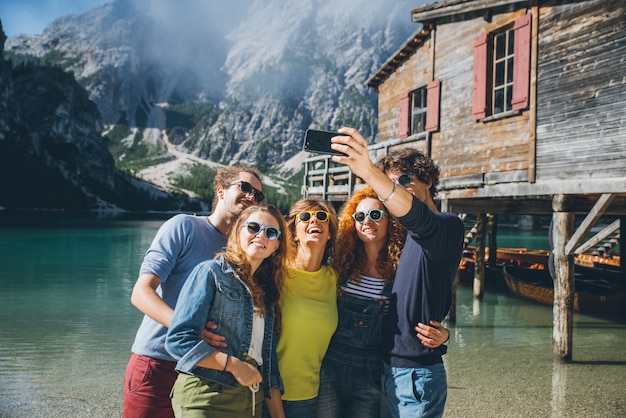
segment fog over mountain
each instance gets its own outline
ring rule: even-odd
[[[167,149],[150,130],[167,133],[171,142],[176,148],[205,159],[227,164],[239,161],[255,164],[267,172],[299,153],[304,130],[310,127],[334,129],[344,125],[357,127],[372,141],[376,133],[376,94],[363,84],[402,44],[419,26],[411,22],[410,11],[426,1],[388,0],[232,0],[228,3],[198,0],[167,2],[156,0],[114,0],[81,14],[64,16],[51,23],[40,36],[19,35],[8,39],[5,49],[13,58],[27,54],[71,71],[101,112],[104,125],[127,125],[135,139],[138,133],[150,146],[155,158],[167,155]]]

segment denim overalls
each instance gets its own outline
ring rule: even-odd
[[[322,365],[318,405],[318,415],[327,418],[353,416],[366,418],[380,416],[380,380],[382,371],[381,344],[384,304],[384,300],[356,297],[343,291],[348,279],[341,278],[337,300],[339,320],[337,329],[332,338]],[[392,284],[385,284],[382,293],[388,297],[391,293]]]

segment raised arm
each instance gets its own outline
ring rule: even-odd
[[[392,215],[399,217],[406,215],[411,208],[413,197],[406,189],[400,187],[376,166],[374,162],[370,159],[367,142],[357,130],[353,128],[344,127],[338,130],[341,135],[333,138],[331,147],[336,150],[347,154],[347,156],[333,156],[332,161],[347,165],[353,173],[365,181],[376,193]]]

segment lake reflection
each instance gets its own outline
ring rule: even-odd
[[[128,301],[144,254],[163,219],[150,221],[36,220],[18,223],[0,221],[0,417],[120,417],[123,375],[133,338],[142,316]],[[457,321],[448,325],[452,335],[445,361],[448,372],[449,394],[445,417],[626,417],[626,349],[626,326],[623,320],[613,320],[574,314],[573,364],[552,363],[552,310],[499,292],[487,292],[482,300],[473,300],[470,288],[458,288]],[[515,246],[515,241],[505,241],[501,233],[499,238],[502,246]]]

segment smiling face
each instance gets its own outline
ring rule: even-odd
[[[366,216],[363,222],[355,222],[355,228],[359,239],[365,243],[383,241],[387,239],[389,220],[389,216],[383,215],[379,221],[372,221],[369,216]],[[362,200],[357,206],[355,212],[366,212],[373,209],[386,210],[382,203],[378,199],[370,198],[369,197]]]
[[[249,230],[244,221],[239,229],[239,239],[240,245],[248,260],[255,270],[261,264],[264,259],[268,257],[279,247],[280,239],[270,240],[266,237],[266,232],[263,228],[256,234]],[[274,216],[267,212],[259,211],[249,215],[245,222],[254,222],[262,226],[272,226],[280,231],[280,224]]]
[[[299,215],[296,215],[295,234],[295,238],[299,245],[303,245],[316,248],[320,247],[323,252],[327,243],[330,239],[330,231],[328,214],[325,221],[320,221],[314,213],[324,210],[321,208],[311,208],[302,212],[308,212],[308,220],[304,221],[300,220]]]
[[[238,216],[244,209],[257,203],[253,192],[248,193],[242,192],[241,181],[245,182],[251,185],[255,189],[261,191],[263,186],[256,176],[250,173],[242,171],[232,183],[222,189],[224,200],[224,205],[229,213],[234,216]]]

